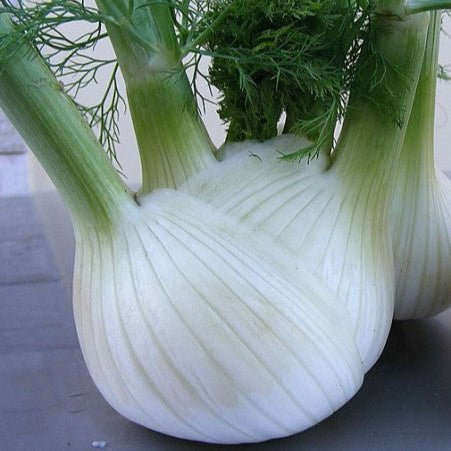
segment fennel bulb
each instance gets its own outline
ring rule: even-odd
[[[354,394],[362,382],[363,372],[358,351],[346,326],[346,312],[341,302],[319,281],[287,256],[285,249],[256,234],[197,200],[173,191],[160,190],[145,197],[140,207],[132,206],[105,231],[88,230],[76,221],[77,251],[74,281],[74,313],[81,346],[91,376],[107,401],[125,417],[155,430],[180,437],[216,443],[236,443],[262,440],[289,435],[312,426],[335,411]]]
[[[302,431],[331,414],[352,397],[383,348],[395,309],[395,276],[391,221],[397,166],[405,133],[405,124],[394,124],[374,102],[380,94],[382,106],[394,107],[393,97],[407,117],[411,109],[423,58],[429,14],[384,16],[368,2],[340,2],[339,8],[350,13],[342,23],[333,1],[321,3],[321,17],[315,16],[317,2],[253,2],[251,6],[268,10],[277,5],[281,27],[263,34],[269,39],[258,51],[269,48],[269,60],[243,54],[232,57],[233,63],[261,64],[263,72],[282,54],[275,68],[283,77],[286,97],[269,108],[268,123],[247,132],[272,133],[283,106],[292,124],[300,113],[301,129],[313,118],[319,144],[326,146],[345,97],[350,95],[344,126],[333,155],[324,150],[308,167],[278,160],[279,152],[297,153],[306,141],[288,134],[263,143],[237,145],[238,152],[220,161],[200,119],[182,60],[194,54],[190,64],[195,67],[208,44],[208,35],[226,25],[220,19],[201,21],[218,2],[204,2],[127,0],[97,1],[98,10],[85,7],[83,2],[51,0],[31,7],[5,3],[0,18],[0,104],[56,184],[72,216],[76,237],[76,261],[74,275],[74,316],[81,347],[90,374],[106,400],[120,413],[137,423],[174,436],[216,443],[256,442]],[[49,68],[78,74],[75,91],[105,63],[91,67],[83,53],[106,35],[111,39],[117,59],[109,87],[115,86],[114,73],[122,69],[143,170],[143,186],[137,194],[129,191],[106,156],[102,144],[115,138],[114,107],[105,106],[105,98],[119,99],[117,91],[107,91],[102,104],[87,109],[75,103]],[[99,26],[75,42],[57,30],[59,25],[80,19]],[[319,19],[320,32],[331,23],[352,24],[353,30],[342,44],[331,29],[320,38],[310,21]],[[61,62],[42,58],[36,47],[48,45],[65,53]],[[326,65],[330,49],[324,53],[324,40],[332,34],[342,53]],[[406,1],[381,1],[390,13],[406,5]],[[296,25],[296,32],[284,47],[282,37]],[[301,75],[309,73],[316,82],[306,86]],[[90,125],[102,129],[97,140]],[[288,10],[298,12],[294,25]],[[239,8],[251,3],[229,1]],[[251,86],[245,72],[239,80]],[[258,89],[248,89],[264,100]],[[250,97],[243,102],[255,107]]]
[[[369,369],[379,357],[387,338],[393,316],[394,302],[394,271],[393,251],[389,229],[389,216],[392,200],[391,181],[394,177],[405,130],[392,124],[370,105],[361,102],[348,112],[334,155],[329,159],[324,155],[305,166],[277,160],[279,153],[288,153],[302,142],[283,136],[262,144],[243,144],[241,152],[225,160],[220,168],[206,170],[191,178],[182,188],[191,194],[208,202],[228,215],[233,215],[275,238],[286,246],[332,287],[344,302],[349,313],[349,327],[353,332],[365,369]],[[378,49],[392,64],[403,68],[405,76],[410,82],[405,83],[394,77],[390,89],[396,91],[408,112],[412,104],[425,43],[428,15],[419,15],[401,22],[382,19],[378,20],[379,32]]]
[[[396,281],[395,319],[409,319],[430,316],[441,312],[451,305],[451,183],[449,179],[434,166],[420,169],[424,173],[422,177],[413,177],[409,174],[401,174],[397,184],[399,188],[393,206],[412,213],[404,215],[393,214],[394,239]]]
[[[124,416],[155,430],[180,437],[219,443],[259,441],[292,434],[315,424],[342,406],[359,389],[364,375],[360,357],[352,336],[347,329],[347,313],[338,297],[305,267],[289,256],[286,249],[203,202],[173,190],[157,190],[139,199],[139,205],[120,179],[74,105],[51,75],[46,65],[29,49],[24,48],[3,66],[0,76],[0,103],[56,183],[71,212],[76,234],[76,261],[74,273],[74,316],[80,343],[90,374],[107,401]],[[5,30],[11,25],[0,15],[0,25]]]
[[[423,66],[403,146],[396,176],[394,177],[395,189],[391,216],[396,276],[396,291],[395,318],[400,319],[416,318],[432,315],[440,312],[451,305],[451,182],[434,164],[434,122],[436,77],[438,66],[438,48],[441,20],[440,14],[436,13],[430,27]]]

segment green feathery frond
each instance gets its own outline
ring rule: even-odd
[[[64,0],[53,0],[41,2],[13,2],[9,0],[1,0],[0,13],[8,13],[14,25],[14,30],[7,35],[0,37],[0,60],[9,59],[26,42],[31,43],[42,56],[63,87],[65,92],[71,96],[90,124],[97,132],[99,140],[112,160],[120,167],[116,157],[116,146],[119,141],[118,121],[121,107],[125,107],[125,101],[119,89],[117,79],[118,71],[116,59],[100,57],[95,51],[95,46],[107,37],[104,27],[105,18],[97,9],[86,6],[84,1]],[[110,77],[98,103],[87,105],[78,101],[79,96],[85,88],[93,82],[97,83],[100,72],[110,70]],[[80,34],[77,25],[82,23],[85,31]]]
[[[401,121],[402,114],[399,110],[395,93],[388,92],[382,98],[379,94],[384,84],[383,74],[375,87],[360,89],[355,86],[358,81],[358,67],[363,68],[367,65],[362,59],[362,53],[374,63],[377,51],[372,43],[371,19],[377,6],[372,1],[292,0],[213,0],[190,2],[172,2],[179,5],[179,13],[181,3],[192,5],[182,32],[184,47],[195,55],[208,56],[212,58],[208,81],[220,90],[219,115],[228,125],[228,139],[234,141],[249,139],[265,140],[276,135],[282,113],[287,114],[284,131],[298,133],[312,141],[312,145],[284,158],[296,160],[306,155],[313,156],[323,148],[330,150],[334,143],[333,136],[337,121],[342,119],[348,105],[350,89],[361,94],[379,107],[397,124]],[[382,56],[378,68],[385,66]]]
[[[378,54],[372,38],[372,24],[377,2],[370,0],[158,0],[124,2],[120,11],[112,4],[109,16],[102,15],[97,9],[86,6],[83,1],[55,0],[16,6],[10,0],[3,0],[1,11],[7,11],[15,24],[15,33],[0,38],[0,54],[2,58],[10,57],[9,52],[26,40],[39,49],[67,92],[75,98],[89,84],[96,81],[99,72],[110,68],[112,74],[98,103],[91,105],[79,105],[91,125],[97,127],[99,139],[114,159],[115,145],[119,138],[117,123],[120,105],[125,103],[117,83],[118,66],[115,59],[99,58],[93,51],[96,44],[107,36],[104,25],[107,21],[126,27],[140,8],[151,8],[158,5],[168,5],[172,11],[174,30],[185,70],[191,74],[193,92],[200,104],[211,101],[198,90],[198,80],[203,79],[220,91],[219,115],[228,124],[228,139],[235,141],[250,139],[264,140],[277,135],[281,116],[285,112],[284,132],[293,132],[308,138],[312,145],[284,158],[296,160],[305,156],[315,156],[321,149],[332,150],[334,130],[348,108],[351,88],[354,98],[360,96],[375,104],[393,123],[400,124],[404,121],[395,92],[385,91],[387,73],[395,71]],[[73,38],[66,26],[83,20],[91,25],[90,30]],[[211,58],[209,73],[202,72],[200,62],[205,55]],[[374,68],[375,74],[367,84],[368,65]],[[132,35],[139,45],[140,37]],[[168,77],[177,75],[168,72]]]

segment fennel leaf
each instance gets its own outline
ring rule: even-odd
[[[372,41],[372,19],[377,5],[373,1],[327,0],[322,1],[280,0],[214,0],[204,3],[204,16],[196,25],[197,29],[192,42],[202,47],[189,49],[212,58],[208,81],[222,92],[219,104],[219,115],[228,125],[228,140],[237,141],[248,139],[266,140],[278,134],[277,126],[282,114],[286,114],[284,132],[292,132],[308,138],[313,144],[283,158],[292,160],[314,156],[322,149],[329,151],[333,148],[336,123],[343,118],[348,105],[351,89],[374,104],[396,124],[402,123],[403,112],[399,110],[396,93],[388,91],[381,93],[386,76],[378,67],[387,71],[387,65]],[[372,64],[377,69],[374,80],[365,80],[360,69]],[[367,79],[368,71],[364,70]]]
[[[277,135],[280,118],[285,113],[284,132],[292,132],[310,139],[311,145],[283,158],[294,160],[315,156],[322,149],[329,151],[333,150],[335,125],[342,119],[349,105],[351,87],[354,98],[360,96],[375,104],[388,119],[399,125],[404,121],[395,92],[385,89],[387,73],[398,71],[388,66],[373,44],[372,20],[377,2],[368,0],[172,0],[124,1],[123,8],[112,6],[111,14],[105,15],[81,1],[69,0],[47,0],[39,3],[21,2],[16,7],[10,0],[1,0],[0,12],[9,13],[15,25],[14,32],[0,38],[0,59],[10,58],[11,51],[25,41],[31,42],[40,51],[68,94],[72,96],[92,127],[97,129],[99,141],[117,163],[115,147],[119,139],[118,119],[120,107],[126,104],[119,87],[117,77],[119,70],[116,60],[99,57],[94,51],[95,45],[108,36],[104,25],[108,22],[125,27],[139,45],[145,45],[133,32],[133,27],[128,27],[138,9],[166,5],[171,9],[175,34],[185,69],[192,72],[192,90],[199,103],[211,102],[198,89],[199,78],[206,80],[208,86],[217,88],[221,94],[218,104],[220,116],[228,126],[227,140],[238,141],[249,139],[265,140]],[[78,94],[89,84],[97,81],[97,74],[108,67],[111,75],[99,100],[92,105],[83,105],[77,102]],[[74,37],[67,31],[67,25],[81,21],[90,23],[90,30]],[[208,74],[201,71],[200,62],[205,55],[212,59]],[[368,79],[368,67],[374,68],[374,74]]]
[[[119,142],[119,132],[118,121],[121,107],[125,110],[125,100],[118,86],[118,66],[115,58],[100,57],[95,51],[96,44],[108,37],[104,27],[105,18],[97,9],[86,6],[84,1],[64,0],[50,0],[38,3],[14,2],[7,0],[1,0],[0,13],[8,13],[14,25],[10,33],[0,37],[0,61],[3,62],[9,58],[26,42],[31,43],[43,57],[45,61],[57,78],[64,90],[73,100],[92,128],[97,131],[97,137],[111,159],[121,168],[116,155],[116,146]],[[100,71],[109,71],[110,75],[99,100],[91,104],[82,103],[78,99],[83,90],[92,83],[97,83]],[[74,30],[82,22],[83,34]]]

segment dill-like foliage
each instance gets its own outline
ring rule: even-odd
[[[368,33],[368,20],[371,10],[368,3],[348,1],[286,0],[223,0],[210,2],[209,9],[202,25],[208,34],[204,44],[206,51],[213,59],[210,71],[210,80],[222,93],[219,114],[228,124],[228,140],[242,140],[252,138],[263,140],[277,135],[277,125],[282,113],[286,113],[285,131],[291,131],[305,136],[315,143],[301,152],[308,154],[315,153],[327,142],[331,142],[336,122],[343,115],[348,91],[354,77],[354,71],[362,45]],[[302,154],[298,153],[294,157],[299,158]]]
[[[228,124],[228,139],[235,141],[254,138],[264,140],[275,136],[282,112],[286,115],[284,131],[296,133],[311,140],[311,145],[283,158],[296,160],[316,155],[320,149],[331,149],[334,143],[333,136],[337,121],[343,118],[348,107],[351,89],[353,98],[362,97],[376,105],[387,118],[400,125],[404,119],[396,93],[388,89],[387,74],[396,74],[398,68],[390,67],[379,53],[373,39],[372,20],[377,2],[372,0],[129,0],[107,4],[112,13],[105,17],[96,9],[85,6],[84,1],[66,0],[47,0],[39,3],[21,2],[16,7],[10,0],[1,0],[0,12],[9,12],[15,25],[14,31],[0,38],[0,59],[5,59],[25,41],[33,43],[62,83],[66,92],[76,100],[77,94],[96,79],[98,72],[110,65],[111,76],[98,103],[91,105],[78,105],[90,124],[97,129],[100,141],[115,160],[115,146],[119,138],[118,119],[120,105],[125,103],[117,84],[118,65],[116,59],[105,59],[92,52],[96,44],[107,36],[104,25],[108,21],[125,29],[134,43],[147,46],[133,26],[133,21],[143,10],[166,5],[172,12],[174,33],[185,69],[193,72],[193,94],[201,102],[207,101],[197,88],[196,79],[202,78],[220,90],[219,115]],[[90,23],[89,31],[74,38],[66,30],[65,25],[81,21]],[[208,75],[200,71],[200,61],[203,56],[211,56],[212,62]],[[156,46],[152,51],[159,52],[157,41]],[[149,22],[149,29],[157,25]]]
[[[125,107],[125,101],[118,87],[117,78],[118,67],[116,60],[100,57],[94,51],[94,47],[107,36],[104,26],[105,19],[97,9],[86,6],[84,1],[64,0],[53,0],[33,3],[20,1],[17,5],[9,0],[1,0],[0,13],[8,13],[15,27],[8,35],[0,36],[0,60],[4,61],[14,56],[14,52],[21,48],[23,43],[31,43],[43,57],[48,66],[56,76],[67,94],[71,96],[87,120],[90,126],[97,130],[99,140],[110,157],[121,167],[116,157],[116,146],[119,141],[119,132],[118,123],[120,106]],[[97,82],[98,72],[110,68],[110,76],[98,103],[88,105],[80,103],[77,99],[80,92],[93,82]],[[83,34],[74,32],[75,27],[68,26],[83,23]]]
[[[384,84],[384,75],[378,68],[387,69],[372,42],[371,21],[375,6],[372,1],[330,0],[213,0],[203,3],[204,16],[197,26],[197,39],[192,40],[203,49],[196,51],[213,57],[208,80],[221,91],[219,115],[228,125],[228,139],[234,141],[248,139],[264,140],[277,135],[277,125],[282,113],[286,112],[285,132],[293,132],[312,140],[312,145],[284,158],[296,159],[317,154],[321,148],[330,148],[333,144],[333,135],[337,121],[343,118],[347,107],[351,87],[386,112],[398,123],[402,114],[397,110],[396,93],[387,92],[381,97],[381,88]],[[365,67],[374,64],[377,80],[370,83],[359,75],[368,73]]]

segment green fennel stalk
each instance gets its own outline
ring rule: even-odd
[[[0,106],[26,141],[53,181],[66,202],[69,210],[75,219],[95,227],[105,227],[119,212],[123,205],[131,201],[128,190],[115,171],[98,141],[70,98],[65,93],[57,80],[34,50],[24,46],[2,65],[0,73]],[[8,33],[11,29],[11,22],[3,13],[0,17],[0,33]]]
[[[129,12],[129,2],[124,0],[98,1],[99,8],[105,15],[115,17],[114,22],[107,22],[106,26],[120,65],[125,80],[129,105],[141,159],[142,171],[142,180],[141,195],[158,188],[168,187],[176,188],[196,172],[206,168],[215,161],[212,144],[198,114],[195,100],[181,62],[181,55],[174,29],[174,24],[170,6],[158,1],[153,5],[144,0],[135,1],[133,10]]]

